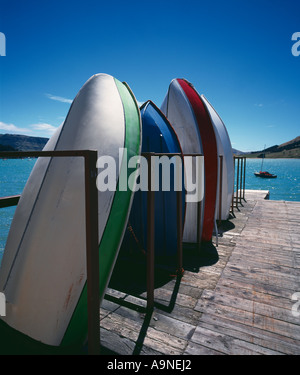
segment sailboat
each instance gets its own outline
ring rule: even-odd
[[[262,159],[261,168],[260,172],[255,172],[254,175],[258,177],[265,178],[277,178],[277,175],[267,172],[268,171],[263,171],[263,165],[265,154],[266,153],[264,153]],[[265,149],[266,145],[264,148],[264,152],[265,151]]]
[[[277,175],[269,173],[270,172],[264,171],[259,171],[261,172],[257,172],[253,173],[255,174],[255,176],[263,178],[277,178]]]

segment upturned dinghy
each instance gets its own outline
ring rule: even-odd
[[[218,152],[219,156],[222,156],[222,164],[221,177],[219,180],[217,195],[216,210],[216,218],[219,220],[227,220],[229,216],[234,188],[234,162],[232,148],[230,138],[225,125],[220,117],[210,102],[206,99],[204,95],[200,95],[210,115],[213,126],[214,124],[215,131],[218,147]]]
[[[186,79],[174,79],[169,86],[168,92],[162,104],[161,109],[168,119],[174,128],[177,134],[184,154],[197,153],[203,154],[204,158],[204,169],[205,173],[204,184],[204,198],[199,213],[199,204],[192,202],[187,203],[186,208],[186,214],[183,241],[191,243],[195,243],[199,234],[202,241],[211,241],[213,230],[215,226],[215,214],[218,179],[218,153],[216,137],[214,127],[208,112],[200,96],[193,86]]]
[[[176,165],[175,158],[160,155],[154,156],[154,160],[158,162],[153,164],[154,175],[152,183],[157,178],[157,187],[155,193],[155,231],[154,235],[155,243],[154,245],[156,257],[165,257],[174,256],[177,251],[177,194],[175,190],[176,174]],[[140,107],[142,123],[142,153],[150,152],[164,154],[178,154],[183,155],[178,138],[172,126],[164,115],[160,110],[152,101],[149,100]],[[129,221],[130,226],[121,249],[125,251],[134,248],[138,251],[147,251],[147,192],[140,189],[135,194]],[[180,171],[180,176],[182,192],[182,222],[184,222],[185,206],[185,192],[183,184],[183,172],[182,159],[177,159],[182,167]],[[148,163],[146,172],[146,176],[150,166]],[[141,163],[141,170],[143,167],[143,163]],[[164,182],[169,183],[168,187]]]
[[[84,344],[87,337],[86,241],[85,236],[84,164],[82,158],[49,158],[41,157],[37,161],[22,194],[12,222],[0,270],[0,291],[4,293],[7,301],[6,314],[0,322],[0,344],[4,347],[12,334],[16,343],[18,339],[28,338],[38,343],[57,348]],[[97,74],[90,78],[81,89],[74,100],[65,121],[48,142],[43,150],[98,150],[98,156],[110,156],[121,166],[116,171],[116,182],[120,173],[127,173],[128,164],[119,159],[121,147],[127,149],[128,157],[141,154],[141,125],[139,108],[133,94],[127,85],[107,74]],[[116,190],[99,192],[98,196],[100,279],[100,298],[103,298],[119,249],[125,230],[133,198],[132,190],[119,191],[118,186]]]

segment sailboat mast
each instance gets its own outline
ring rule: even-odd
[[[263,164],[265,155],[265,151],[266,145],[264,145],[264,151],[262,157],[261,169],[259,170],[263,171]]]

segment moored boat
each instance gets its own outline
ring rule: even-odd
[[[254,175],[258,177],[265,178],[277,178],[277,175],[269,173],[270,172],[265,171],[261,171],[259,172],[255,172]]]

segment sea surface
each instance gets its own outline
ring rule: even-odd
[[[0,197],[3,197],[21,194],[28,178],[35,163],[37,159],[35,158],[26,158],[24,159],[0,159]],[[2,258],[3,254],[7,237],[12,219],[15,212],[16,206],[12,206],[14,207],[0,208],[0,265]]]
[[[261,170],[261,159],[247,159],[246,164],[246,169],[245,188],[257,190],[269,190],[271,200],[277,200],[300,201],[300,159],[264,159],[263,169],[269,172],[277,175],[277,179],[263,179],[255,176],[254,172]],[[15,195],[21,194],[32,169],[36,161],[34,158],[29,158],[25,159],[0,159],[0,197]],[[3,254],[11,222],[15,211],[15,207],[0,208],[0,265]]]
[[[254,176],[254,172],[259,172],[261,169],[262,159],[246,159],[246,167],[245,188],[255,190],[269,190],[270,194],[270,200],[300,201],[300,159],[264,159],[262,170],[277,175],[277,178],[273,179],[266,179]]]

